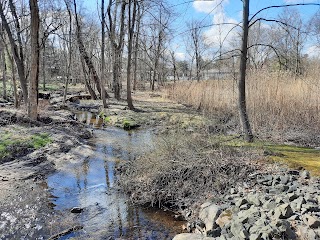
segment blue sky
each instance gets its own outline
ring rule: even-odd
[[[175,14],[172,23],[172,27],[177,38],[172,41],[172,47],[178,54],[178,58],[182,59],[185,57],[185,53],[183,36],[187,29],[186,22],[196,19],[200,21],[205,25],[211,24],[215,24],[223,22],[237,23],[241,22],[242,8],[242,0],[216,0],[206,1],[198,0],[194,1],[186,0],[168,0],[168,2]],[[259,10],[267,6],[288,4],[303,3],[320,3],[320,0],[250,0],[250,14],[252,15]],[[221,26],[213,26],[204,29],[204,34],[214,42],[219,42],[219,38],[225,35],[229,32],[231,25],[225,25]],[[318,6],[299,6],[294,8],[298,9],[303,19],[307,21],[312,15],[320,9]],[[92,16],[97,16],[97,0],[84,0],[83,6],[87,8],[89,13],[93,13]],[[281,9],[269,9],[260,13],[258,17],[271,18],[276,18],[278,14],[283,10]],[[310,42],[309,47],[313,44]]]
[[[176,5],[180,3],[185,3],[180,5],[176,6],[176,10],[179,14],[175,23],[175,32],[184,32],[187,28],[185,22],[195,19],[202,21],[204,25],[211,24],[216,24],[224,22],[237,23],[241,22],[242,12],[242,0],[223,0],[201,1],[186,2],[186,0],[179,0],[177,1],[171,1]],[[320,0],[250,0],[250,14],[251,16],[261,9],[269,6],[302,3],[320,3]],[[207,38],[216,43],[217,48],[219,43],[227,34],[230,38],[234,37],[229,32],[233,25],[224,25],[222,26],[213,26],[204,29],[204,33]],[[298,9],[302,17],[307,22],[320,8],[319,6],[297,6],[292,8]],[[273,8],[262,12],[257,16],[269,19],[277,19],[277,16],[284,8]],[[177,44],[173,47],[177,49],[179,56],[182,60],[185,56],[184,44]],[[305,50],[306,54],[310,50],[315,51],[310,40]],[[225,44],[228,44],[227,40]]]

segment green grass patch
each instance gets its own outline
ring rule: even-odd
[[[41,134],[36,134],[32,136],[31,137],[31,146],[36,149],[38,149],[45,146],[50,143],[52,143],[52,139],[50,138],[49,134],[45,133],[39,133]]]
[[[50,143],[52,142],[52,140],[49,135],[50,134],[44,133],[40,133],[32,135],[19,134],[15,134],[8,131],[7,131],[0,135],[0,161],[4,159],[9,159],[12,157],[19,156],[28,151],[30,151],[30,149],[38,149],[45,146]]]
[[[104,122],[106,123],[110,123],[111,122],[111,118],[108,116],[106,117],[104,117]]]

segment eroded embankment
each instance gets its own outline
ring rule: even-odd
[[[0,109],[0,187],[1,191],[0,198],[0,238],[3,239],[23,238],[28,239],[39,239],[48,237],[53,233],[68,228],[76,223],[72,218],[52,211],[52,205],[50,201],[50,194],[44,180],[48,174],[52,172],[58,167],[61,162],[68,161],[73,158],[79,158],[80,153],[86,154],[82,149],[84,143],[83,140],[91,137],[91,133],[80,124],[72,120],[72,114],[65,111],[47,112],[47,117],[40,117],[39,121],[32,121],[25,117],[24,113],[19,111],[14,110]]]

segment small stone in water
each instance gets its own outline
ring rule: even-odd
[[[83,208],[78,207],[74,207],[71,209],[71,213],[81,213],[83,210]]]

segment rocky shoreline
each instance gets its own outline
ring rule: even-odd
[[[246,185],[237,189],[233,188],[224,196],[204,203],[201,206],[197,220],[187,224],[186,229],[189,233],[180,234],[174,237],[174,240],[198,240],[202,239],[207,240],[214,239],[218,240],[235,239],[247,239],[251,240],[268,239],[320,239],[320,180],[317,178],[311,178],[309,171],[287,170],[276,174],[263,173],[253,174],[248,177],[250,180],[250,187]]]

